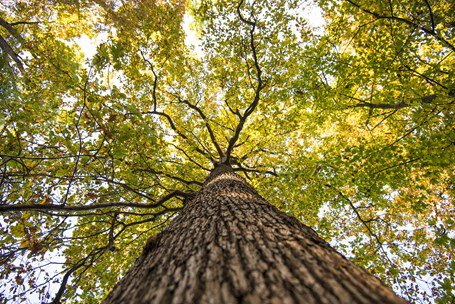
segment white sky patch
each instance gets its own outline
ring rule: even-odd
[[[194,21],[194,17],[190,14],[186,12],[183,18],[183,26],[182,24],[185,34],[185,43],[186,45],[192,52],[197,58],[201,58],[205,55],[201,47],[201,42],[196,31],[194,29],[193,25]]]
[[[73,42],[80,47],[81,51],[84,55],[84,61],[81,65],[87,70],[89,71],[92,60],[96,54],[99,45],[108,41],[109,32],[104,32],[99,34],[95,37],[91,38],[84,34],[79,37],[73,38]],[[121,83],[121,79],[123,75],[123,71],[117,71],[110,69],[108,73],[104,75],[105,77],[104,81],[106,85],[110,88],[113,86],[122,87]],[[116,33],[115,29],[112,28],[111,35],[115,35]]]
[[[84,54],[86,60],[92,58],[96,54],[96,50],[97,46],[94,40],[94,39],[89,38],[87,35],[83,34],[83,35],[74,39],[77,45],[78,44],[81,48],[81,49]]]
[[[189,50],[198,58],[202,58],[204,55],[201,45],[201,41],[197,32],[194,28],[194,18],[190,13],[186,12],[183,18],[183,22],[182,26],[185,33],[185,43]],[[315,34],[319,35],[324,32],[325,21],[323,17],[322,10],[316,5],[313,4],[303,7],[300,13],[310,26]],[[74,42],[80,47],[82,52],[84,53],[85,61],[92,59],[95,54],[99,44],[107,40],[107,33],[102,33],[94,38],[91,38],[84,34],[74,39]]]
[[[91,38],[84,34],[79,37],[77,37],[73,38],[74,43],[80,47],[82,52],[84,55],[84,67],[88,69],[88,62],[94,57],[97,52],[97,47],[102,43],[108,40],[107,39],[108,34],[106,33],[102,33],[93,38]]]
[[[312,29],[314,34],[317,35],[321,35],[323,34],[325,29],[324,26],[326,22],[325,22],[321,8],[314,4],[310,4],[310,5],[304,7],[302,11],[301,12],[301,16],[306,20],[308,24]]]

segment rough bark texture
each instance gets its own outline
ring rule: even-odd
[[[220,165],[213,171],[201,190],[184,208],[164,232],[149,241],[141,256],[108,296],[104,303],[350,303],[407,303],[377,279],[336,252],[310,228],[281,212],[262,198],[243,178],[236,174],[227,165]]]

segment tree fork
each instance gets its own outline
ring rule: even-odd
[[[220,164],[213,170],[201,189],[184,207],[181,212],[164,231],[150,240],[141,255],[104,301],[106,303],[290,303],[407,303],[376,278],[335,251],[310,228],[282,212],[262,198],[245,180],[234,172],[229,165]]]

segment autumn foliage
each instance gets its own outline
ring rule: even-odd
[[[297,217],[354,262],[364,267],[406,299],[416,302],[450,303],[455,297],[454,227],[455,71],[454,5],[452,1],[412,0],[346,0],[200,1],[14,0],[0,4],[0,303],[64,300],[87,303],[98,303],[139,254],[147,239],[162,230],[203,182],[215,162],[227,162],[266,198],[282,211]],[[324,20],[316,27],[318,13]]]

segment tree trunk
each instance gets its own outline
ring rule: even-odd
[[[302,224],[298,220],[283,213],[263,199],[243,178],[236,174],[226,165],[219,165],[212,172],[197,195],[187,203],[181,212],[163,232],[148,242],[141,256],[107,297],[104,303],[350,303],[407,303],[377,279],[336,252],[310,228]]]

